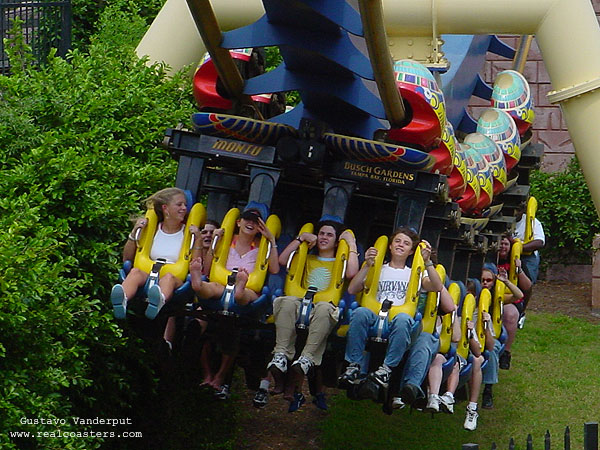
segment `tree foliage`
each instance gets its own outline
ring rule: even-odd
[[[134,56],[131,33],[144,28],[144,20],[117,7],[107,7],[87,53],[74,49],[66,61],[51,54],[46,65],[35,71],[26,64],[26,52],[13,52],[11,64],[24,69],[0,78],[0,238],[0,328],[3,332],[0,338],[0,448],[94,448],[100,446],[101,439],[68,437],[51,442],[41,437],[26,442],[11,440],[6,431],[22,430],[39,432],[56,430],[56,425],[22,425],[21,418],[68,418],[72,416],[127,417],[129,407],[143,391],[140,379],[153,377],[142,348],[116,324],[106,302],[119,265],[121,246],[130,227],[127,217],[141,212],[141,200],[156,190],[174,184],[175,163],[160,145],[166,127],[188,121],[193,108],[190,84],[183,76],[166,77],[164,66],[148,66]],[[62,430],[83,431],[69,419]]]
[[[595,234],[600,231],[600,222],[589,191],[577,159],[573,158],[564,171],[551,173],[537,172],[533,173],[531,179],[531,191],[538,201],[538,218],[543,224],[546,237],[546,246],[543,252],[547,261],[552,261],[564,263],[590,263],[592,243]]]

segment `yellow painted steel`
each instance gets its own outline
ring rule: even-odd
[[[177,262],[170,264],[165,264],[160,271],[159,276],[163,276],[166,273],[170,273],[183,281],[186,279],[191,255],[192,236],[189,230],[191,224],[200,228],[204,225],[206,218],[206,210],[202,204],[196,202],[191,209],[188,215],[184,231],[184,237]],[[150,254],[154,238],[158,225],[158,218],[153,209],[148,209],[145,216],[147,223],[143,230],[139,239],[133,266],[149,274],[155,261],[150,258]]]
[[[499,337],[502,331],[502,318],[504,301],[505,285],[502,281],[496,280],[495,286],[492,295],[492,301],[491,312],[492,320],[494,331],[494,336]]]
[[[378,251],[375,263],[370,269],[365,280],[365,287],[361,293],[357,295],[357,300],[361,306],[367,307],[375,313],[378,314],[381,308],[381,304],[377,299],[377,294],[379,279],[384,258],[388,248],[388,240],[387,236],[380,236],[377,240],[374,246]],[[399,313],[405,313],[412,317],[415,315],[418,304],[419,293],[421,277],[424,269],[424,264],[420,249],[423,244],[419,244],[414,254],[410,278],[407,289],[405,303],[399,306],[392,306],[389,313],[388,317],[390,321]]]
[[[509,281],[515,285],[519,284],[518,283],[518,275],[516,269],[516,265],[515,261],[521,258],[522,248],[522,243],[520,239],[515,238],[511,247],[510,261],[510,265],[508,273],[508,277]],[[512,292],[506,286],[505,291],[508,294]]]
[[[439,352],[445,354],[450,350],[452,340],[453,322],[456,318],[456,312],[446,313],[442,318],[442,329],[440,333],[440,345]],[[451,283],[448,289],[448,291],[455,305],[459,305],[461,298],[461,291],[459,285],[456,283]]]
[[[526,220],[524,237],[523,244],[530,242],[534,239],[534,224],[536,216],[538,204],[536,198],[532,196],[530,196],[527,203],[526,212]],[[522,252],[526,255],[530,255],[534,252]]]
[[[423,332],[431,333],[435,332],[437,315],[438,310],[440,293],[438,292],[429,292],[428,291],[422,320]],[[439,264],[435,267],[443,284],[446,278],[446,271],[443,265]]]
[[[468,293],[465,297],[463,301],[462,311],[461,318],[461,338],[458,344],[457,349],[457,353],[464,358],[467,359],[469,352],[469,337],[467,331],[467,322],[473,320],[473,315],[476,303],[475,298],[472,293]]]
[[[335,261],[332,269],[330,286],[327,289],[317,292],[312,300],[315,303],[323,301],[331,302],[337,306],[344,292],[346,267],[348,262],[349,254],[349,245],[343,238],[338,244],[336,252]],[[301,298],[305,296],[308,286],[304,285],[306,262],[308,255],[308,243],[302,242],[293,257],[286,278],[284,289],[285,295],[295,296]],[[307,223],[301,229],[299,234],[304,232],[313,233],[313,224]],[[345,230],[351,232],[351,230]]]
[[[482,290],[479,296],[478,313],[476,328],[475,329],[480,343],[483,351],[485,347],[486,336],[485,333],[485,324],[482,318],[482,314],[485,312],[489,313],[491,305],[492,300],[492,296],[491,292],[487,289],[482,289]]]
[[[229,252],[239,216],[241,211],[237,208],[232,208],[227,213],[222,221],[221,226],[224,230],[223,236],[217,241],[210,272],[209,280],[223,285],[227,285],[227,277],[232,273],[226,267]],[[246,287],[256,292],[260,292],[264,284],[268,268],[268,258],[271,251],[272,251],[270,242],[262,235],[260,241],[256,264],[253,271],[250,273]],[[265,222],[267,227],[276,239],[279,237],[281,230],[281,222],[277,215],[270,215]]]
[[[550,102],[559,103],[597,211],[600,211],[600,161],[596,147],[600,139],[600,127],[590,126],[589,118],[600,116],[600,29],[590,0],[505,0],[501,2],[490,0],[447,0],[436,2],[434,13],[431,0],[418,0],[410,1],[384,0],[383,5],[388,42],[394,46],[394,37],[432,37],[434,28],[437,34],[534,34],[554,89],[547,97]],[[187,65],[195,65],[206,52],[184,0],[168,0],[136,49],[140,57],[147,55],[150,63],[164,61],[175,71]],[[264,12],[261,0],[211,0],[221,29],[228,30],[246,25],[258,19]]]

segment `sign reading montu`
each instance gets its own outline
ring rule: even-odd
[[[275,151],[274,147],[254,144],[237,140],[222,138],[218,138],[202,135],[200,141],[200,150],[214,155],[231,157],[235,158],[267,163],[273,163]]]
[[[412,187],[416,184],[416,172],[396,167],[392,167],[388,165],[364,162],[356,161],[340,161],[334,163],[334,171],[336,175],[347,178],[369,182],[373,182],[383,184],[390,186],[395,186],[407,188]]]

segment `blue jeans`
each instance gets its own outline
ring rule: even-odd
[[[498,340],[496,340],[492,351],[489,351],[488,361],[482,371],[483,378],[482,380],[483,384],[498,384],[499,360],[499,355],[502,345]]]
[[[414,345],[410,348],[407,361],[404,369],[403,384],[412,384],[418,386],[422,384],[428,372],[430,364],[437,353],[439,349],[439,338],[427,332],[421,332]]]
[[[526,274],[534,285],[537,281],[539,270],[540,258],[539,253],[534,253],[530,255],[522,255],[521,259],[524,270]]]
[[[363,359],[363,353],[367,339],[369,328],[375,324],[378,317],[374,312],[367,308],[363,307],[359,307],[353,313],[349,328],[347,335],[347,342],[345,356],[346,361],[353,363],[360,363]],[[415,320],[405,313],[400,313],[394,317],[389,326],[390,331],[384,364],[391,368],[395,367],[399,364],[411,341],[410,334],[411,329]]]

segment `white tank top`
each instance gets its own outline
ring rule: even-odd
[[[168,234],[162,231],[162,222],[158,228],[155,234],[150,254],[150,258],[155,261],[159,258],[163,258],[167,260],[167,263],[174,263],[178,260],[184,236],[183,229],[184,231],[184,226],[177,232],[172,234]]]

